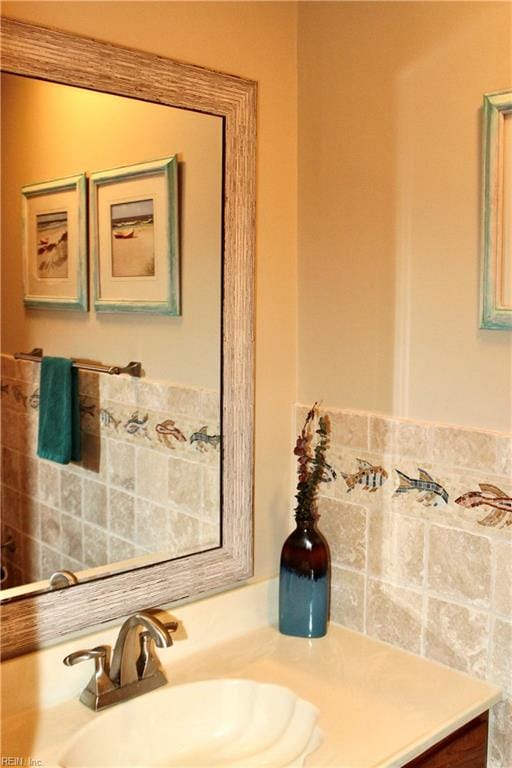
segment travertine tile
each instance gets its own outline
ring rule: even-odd
[[[364,627],[364,608],[365,578],[362,574],[333,566],[331,572],[331,609],[330,616],[331,620],[356,631],[362,632]]]
[[[45,461],[40,461],[39,470],[39,497],[42,502],[53,507],[58,507],[60,500],[60,469],[55,465]]]
[[[331,553],[332,562],[336,565],[344,565],[359,570],[365,569],[366,560],[366,520],[367,512],[363,507],[345,503],[332,499],[320,499],[319,508],[320,517],[319,528],[327,539]]]
[[[144,499],[137,498],[135,505],[135,541],[137,545],[147,550],[158,552],[166,547],[165,534],[167,530],[167,512],[165,508]]]
[[[487,672],[487,651],[489,627],[488,615],[481,612],[433,598],[429,598],[428,607],[427,624],[425,634],[425,653],[427,657],[468,673],[480,677],[485,677]]]
[[[41,579],[41,546],[40,541],[28,536],[23,536],[22,540],[23,558],[23,570],[25,581],[35,581]]]
[[[495,569],[494,578],[493,599],[492,604],[495,611],[509,617],[512,616],[512,541],[495,541],[494,546]]]
[[[111,488],[109,491],[109,526],[110,532],[127,540],[133,541],[135,536],[135,497],[122,491],[116,490]],[[118,549],[121,549],[119,544]]]
[[[20,487],[25,494],[33,497],[37,497],[39,488],[39,462],[35,458],[23,455],[20,455],[20,460],[19,464],[20,472]]]
[[[462,467],[470,469],[476,469],[493,473],[496,471],[497,448],[496,437],[493,433],[452,427],[433,426],[432,431],[432,451],[433,461],[456,467]]]
[[[203,468],[201,465],[187,461],[183,461],[177,458],[171,457],[168,461],[168,496],[170,502],[184,512],[194,512],[198,516],[201,512],[201,494],[203,479]]]
[[[28,402],[31,394],[32,385],[19,381],[10,382],[9,388],[10,392],[10,406],[14,409],[18,411],[26,412],[29,406]]]
[[[167,410],[168,404],[168,392],[169,388],[167,382],[154,381],[141,379],[138,383],[137,388],[136,402],[138,407],[156,411],[163,411]]]
[[[116,563],[133,558],[134,556],[134,548],[133,544],[120,538],[111,535],[109,538],[109,563]]]
[[[402,457],[416,457],[424,462],[430,460],[430,426],[426,424],[405,420],[392,419],[385,416],[369,415],[369,430],[370,450]]]
[[[211,522],[218,525],[220,518],[220,468],[211,468],[203,468],[203,504],[202,511],[206,518]]]
[[[369,417],[369,450],[381,453],[396,453],[395,446],[395,439],[394,420],[388,417],[370,414]]]
[[[489,768],[510,768],[512,765],[512,697],[506,697],[504,700],[493,707],[491,712],[490,729],[490,759]]]
[[[404,588],[369,579],[367,601],[367,633],[371,636],[418,654],[421,647],[421,630],[422,598],[420,594]]]
[[[496,436],[497,465],[496,463],[496,474],[501,475],[508,479],[509,482],[512,482],[512,438],[510,435]]]
[[[104,565],[108,562],[107,535],[107,531],[85,522],[83,524],[83,561],[86,567],[94,567]]]
[[[490,671],[490,680],[511,694],[512,694],[512,622],[496,618],[493,626]]]
[[[424,536],[425,523],[421,520],[406,517],[398,513],[391,512],[386,514],[373,513],[369,515],[368,548],[368,574],[410,586],[421,587],[424,579],[424,559],[425,555]]]
[[[1,493],[1,519],[2,523],[9,525],[21,531],[23,527],[22,524],[22,514],[20,496],[18,491],[6,486],[2,486]]]
[[[14,361],[15,365],[15,378],[26,383],[39,383],[40,364],[31,361],[27,361],[18,359]]]
[[[61,501],[60,506],[62,511],[72,515],[78,518],[82,516],[82,477],[72,472],[65,470],[61,470]]]
[[[363,450],[369,450],[368,427],[368,415],[364,413],[345,411],[341,411],[326,409],[330,416],[331,420],[331,443],[338,444]]]
[[[61,544],[61,514],[59,511],[45,505],[41,504],[40,509],[41,540],[46,544],[56,550],[60,550]]]
[[[205,524],[198,519],[170,509],[167,513],[167,538],[169,553],[172,557],[180,556],[186,553],[200,549],[197,545],[201,538],[201,533]]]
[[[33,413],[26,414],[21,412],[18,417],[19,441],[19,450],[23,453],[30,456],[36,456],[38,433],[38,422]]]
[[[20,450],[21,446],[20,414],[12,409],[2,406],[1,423],[1,436],[2,446],[11,449]]]
[[[205,418],[201,412],[201,390],[197,389],[188,388],[172,385],[168,387],[168,396],[166,408],[171,414],[171,416],[181,416],[201,418]]]
[[[489,607],[491,584],[491,544],[487,538],[463,531],[432,525],[430,532],[430,539],[428,573],[428,588],[445,597],[466,600],[482,607]]]
[[[83,486],[83,518],[89,522],[93,523],[103,528],[107,528],[107,490],[105,484],[84,477]]]
[[[2,483],[9,486],[14,489],[20,489],[20,454],[7,448],[2,448],[1,454],[2,462]]]
[[[119,376],[102,376],[100,379],[100,398],[102,402],[108,400],[114,400],[125,405],[136,406],[137,390],[140,380],[128,375],[124,374]]]
[[[20,514],[23,531],[36,539],[41,539],[40,512],[40,505],[38,500],[22,494],[20,497]]]
[[[61,516],[61,536],[62,552],[68,557],[81,562],[83,561],[83,538],[82,523],[80,519],[63,513]]]
[[[70,571],[74,573],[74,574],[78,574],[84,569],[84,565],[80,562],[70,557],[63,555],[62,560],[62,568]]]
[[[168,483],[168,460],[165,455],[148,449],[138,448],[136,455],[136,494],[143,497],[159,503],[166,503],[167,499]]]
[[[131,444],[113,440],[108,440],[108,475],[109,483],[131,491],[135,490],[135,448]]]
[[[199,539],[194,543],[192,539],[191,551],[202,551],[209,548],[220,546],[220,526],[219,522],[215,523],[212,523],[201,521],[199,528]]]
[[[41,546],[41,578],[46,580],[49,579],[54,572],[62,568],[62,557],[61,553],[43,544]]]
[[[200,414],[201,418],[207,421],[215,421],[220,422],[220,408],[221,404],[220,399],[220,394],[218,391],[210,390],[203,390],[201,394],[200,407]]]

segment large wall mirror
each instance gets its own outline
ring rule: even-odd
[[[252,476],[253,296],[255,149],[255,86],[254,82],[4,18],[2,29],[2,580],[2,656],[24,652],[69,632],[116,618],[136,609],[169,602],[246,578],[252,573]],[[72,358],[85,367],[78,369],[81,459],[64,465],[37,457],[41,364],[22,357],[38,346],[46,355]],[[79,256],[86,264],[87,308],[58,306],[58,295],[78,266],[71,260],[79,222],[86,234]],[[173,311],[150,311],[138,301],[168,281],[172,267]],[[65,207],[61,181],[78,177],[87,194],[75,195],[76,221]],[[173,165],[174,192],[162,202],[157,184],[154,167]],[[142,376],[88,371],[86,365],[123,366],[130,361],[141,362]],[[98,297],[98,283],[107,273],[118,298],[105,309]],[[62,570],[74,572],[78,583],[60,590],[50,586],[50,575]],[[27,273],[44,300],[27,299]]]

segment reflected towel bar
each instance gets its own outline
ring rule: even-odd
[[[142,366],[140,362],[131,361],[125,367],[115,366],[104,366],[77,360],[73,360],[73,367],[82,370],[113,375],[127,374],[136,377],[140,377],[142,372]],[[29,353],[14,353],[14,359],[26,360],[41,363],[43,356],[43,348],[35,348]]]

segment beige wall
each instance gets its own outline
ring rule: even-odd
[[[2,8],[5,15],[147,51],[254,79],[259,84],[258,113],[257,289],[255,524],[256,576],[268,576],[276,572],[281,544],[288,528],[291,504],[290,489],[291,405],[295,398],[296,270],[296,128],[297,106],[296,79],[296,7],[294,3],[94,2],[4,2]]]
[[[506,431],[512,427],[512,335],[505,331],[487,331],[478,329],[482,94],[512,86],[512,4],[488,2],[337,3],[300,2],[298,14],[299,112],[299,402],[320,398],[332,405]]]
[[[221,230],[222,174],[222,121],[215,117],[43,81],[2,74],[2,300],[2,353],[12,353],[43,346],[46,354],[85,358],[122,366],[131,360],[141,360],[146,376],[195,387],[220,388]],[[179,209],[181,262],[180,278],[183,313],[180,317],[149,316],[130,314],[97,314],[93,309],[93,253],[89,254],[91,311],[86,314],[66,311],[28,310],[23,307],[22,262],[12,254],[21,254],[21,226],[10,226],[22,220],[20,189],[26,185],[163,158],[174,154],[178,155],[180,184]]]

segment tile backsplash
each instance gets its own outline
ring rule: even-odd
[[[373,413],[325,408],[332,421],[331,447],[328,456],[337,478],[321,486],[319,527],[329,541],[332,563],[331,619],[352,629],[490,681],[504,688],[504,701],[494,708],[491,724],[490,761],[491,768],[512,768],[512,435],[385,417]],[[297,430],[302,426],[308,407],[296,407]]]
[[[218,546],[220,533],[219,517],[220,457],[220,403],[219,392],[130,377],[79,371],[82,461],[64,466],[36,457],[39,401],[39,364],[2,355],[2,459],[2,544],[9,539],[15,543],[15,551],[4,550],[2,560],[10,574],[2,587],[13,586],[48,578],[53,571],[64,568],[77,572],[137,557],[149,557],[155,553],[170,558]]]

